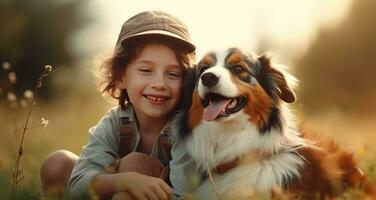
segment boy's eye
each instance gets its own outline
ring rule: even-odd
[[[151,70],[149,69],[144,68],[141,68],[137,70],[143,73],[151,73]]]
[[[168,76],[172,78],[177,78],[175,79],[182,77],[181,73],[177,72],[168,72]]]

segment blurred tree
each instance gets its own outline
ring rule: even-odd
[[[376,17],[376,1],[372,0],[355,0],[348,15],[342,23],[335,27],[323,29],[319,33],[317,37],[312,43],[306,54],[299,59],[297,63],[296,73],[301,81],[299,95],[306,111],[314,112],[321,111],[332,108],[340,109],[345,113],[363,113],[366,111],[371,114],[376,111],[376,58],[375,54],[376,44],[376,24],[374,20]]]
[[[60,0],[55,1],[45,0],[0,0],[0,101],[6,99],[6,92],[13,91],[17,96],[21,96],[26,89],[32,89],[40,73],[44,70],[44,66],[49,64],[55,67],[72,64],[77,59],[71,52],[68,46],[68,42],[71,36],[78,30],[84,27],[87,23],[89,19],[83,16],[82,8],[88,1]],[[8,75],[12,71],[16,72],[17,82],[13,84],[9,83]],[[48,84],[44,84],[41,91],[41,96],[45,98],[49,96],[49,91]],[[11,65],[11,69],[6,70],[4,66],[8,61]]]

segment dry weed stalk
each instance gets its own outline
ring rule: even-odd
[[[27,114],[26,120],[24,125],[23,128],[21,139],[18,149],[18,153],[12,176],[12,189],[16,189],[18,185],[23,179],[21,175],[20,164],[20,160],[23,154],[23,143],[25,138],[26,132],[29,128],[28,127],[29,121],[31,114],[33,106],[36,104],[36,100],[38,89],[42,86],[43,78],[47,76],[56,71],[57,70],[53,71],[52,66],[48,65],[44,66],[44,70],[38,79],[33,92],[32,95],[29,95],[28,109]],[[45,120],[43,117],[41,126],[48,124],[48,120]]]
[[[211,183],[216,196],[218,200],[221,200],[221,198],[214,182],[214,180],[212,176],[211,171],[209,167],[208,163],[206,163],[206,169],[209,176],[210,180]]]

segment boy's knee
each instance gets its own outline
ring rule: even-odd
[[[57,150],[50,154],[47,158],[43,163],[40,170],[40,176],[43,189],[46,190],[49,188],[53,187],[57,188],[61,187],[61,188],[65,189],[69,180],[70,175],[76,161],[78,157],[74,154],[68,151],[64,150]]]
[[[120,163],[124,162],[135,161],[139,160],[148,159],[150,156],[144,153],[136,152],[133,152],[129,153],[129,154],[125,156],[120,159]]]
[[[142,165],[149,160],[152,159],[149,155],[142,153],[136,152],[132,152],[125,156],[120,159],[119,165],[119,169],[128,168],[127,166]]]
[[[119,168],[119,172],[137,172],[142,174],[151,176],[158,177],[162,170],[163,170],[163,166],[161,162],[157,159],[152,157],[149,155],[142,153],[137,152],[133,152],[120,159]]]

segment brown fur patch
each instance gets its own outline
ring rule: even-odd
[[[212,54],[207,54],[201,59],[200,64],[202,64],[206,66],[211,66],[215,64],[215,59],[210,55]]]
[[[241,80],[246,80],[249,75],[248,71],[250,70],[247,68],[251,67],[246,63],[244,56],[244,55],[239,52],[235,52],[228,57],[226,61],[229,66],[231,67],[235,66],[239,66],[243,68],[243,72],[237,75],[239,76]]]
[[[376,194],[375,189],[371,182],[362,174],[356,166],[356,163],[351,154],[340,149],[338,145],[332,140],[324,138],[314,133],[308,132],[305,130],[301,130],[302,137],[306,139],[318,148],[307,147],[303,148],[298,151],[301,156],[305,158],[305,165],[300,171],[301,176],[292,183],[289,187],[289,191],[300,194],[301,197],[308,198],[317,197],[321,199],[332,199],[340,194],[350,187],[355,188],[357,187],[363,189],[366,195],[372,196]]]
[[[262,161],[270,158],[271,156],[269,152],[262,152],[258,150],[252,150],[242,155],[239,159],[238,164],[240,165],[253,163],[257,162],[261,162]]]
[[[229,65],[233,65],[238,64],[243,61],[243,54],[241,52],[237,51],[228,56],[227,60],[226,60]]]
[[[188,112],[189,118],[188,122],[190,130],[199,125],[198,124],[203,120],[203,110],[204,108],[202,104],[201,105],[201,100],[199,95],[197,91],[194,91],[193,95],[192,93],[192,104]]]
[[[341,169],[345,172],[342,178],[346,187],[359,188],[363,190],[367,197],[368,196],[373,197],[373,199],[376,199],[376,189],[372,182],[366,177],[363,173],[356,165],[356,163],[351,153],[346,152],[341,152],[341,153],[338,157],[337,162]]]
[[[323,138],[317,134],[309,132],[302,130],[302,137],[306,139],[315,146],[318,148],[307,147],[303,148],[298,151],[301,156],[305,158],[305,163],[304,167],[300,171],[301,177],[294,181],[290,189],[297,193],[301,193],[303,197],[307,198],[310,197],[317,197],[321,199],[329,198],[330,199],[339,194],[344,189],[341,182],[341,177],[344,173],[338,165],[336,161],[338,157],[338,146],[331,140],[327,140]]]
[[[271,107],[271,99],[260,86],[253,86],[243,83],[238,80],[234,80],[236,85],[237,85],[241,95],[245,96],[248,100],[247,104],[244,108],[244,112],[249,115],[251,116],[250,121],[252,123],[256,125],[260,129],[265,126],[267,124],[270,111]]]
[[[288,190],[301,195],[304,199],[308,199],[314,197],[321,199],[328,198],[333,192],[330,180],[327,176],[326,171],[322,168],[321,163],[321,159],[324,153],[315,150],[311,148],[303,148],[299,150],[299,154],[305,158],[306,163],[303,168],[300,169],[300,177],[294,181],[291,185],[288,186]]]

